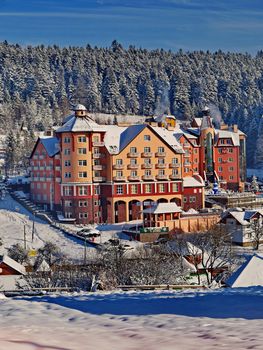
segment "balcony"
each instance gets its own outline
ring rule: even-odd
[[[94,171],[98,171],[103,170],[104,166],[103,168],[103,165],[93,165],[93,169]]]
[[[129,152],[127,155],[128,158],[135,158],[139,157],[139,153],[137,152]]]
[[[124,165],[122,164],[114,164],[113,167],[114,170],[120,170],[124,169]]]
[[[152,169],[153,167],[153,165],[151,164],[142,164],[141,168],[142,166],[142,169]]]
[[[98,177],[93,177],[93,182],[102,182],[106,181],[106,178],[104,177],[98,176],[100,177],[96,176]]]
[[[46,180],[48,182],[50,182],[54,179],[51,177],[47,177]]]
[[[189,163],[185,163],[182,165],[187,166],[191,166],[191,165],[190,161]]]
[[[156,175],[156,179],[159,180],[168,180],[168,175]]]
[[[55,170],[58,171],[62,170],[61,169],[61,167],[59,166],[55,166]]]
[[[127,168],[131,170],[134,170],[135,168],[135,170],[139,168],[139,165],[137,164],[129,164]]]
[[[139,181],[140,180],[139,176],[128,176],[128,181]]]
[[[46,180],[45,177],[41,177],[40,176],[39,181],[44,182]]]
[[[151,152],[143,152],[141,155],[142,158],[149,158],[153,157],[153,153]]]
[[[103,147],[105,145],[104,142],[100,141],[95,141],[92,143],[94,147]]]
[[[113,180],[117,182],[120,181],[126,181],[126,177],[124,176],[117,176],[113,177]]]
[[[143,175],[142,178],[144,181],[153,181],[154,179],[153,175]]]
[[[180,164],[178,163],[170,163],[169,166],[169,168],[176,168],[180,167]]]
[[[165,157],[166,156],[166,152],[156,152],[155,155],[155,157]]]
[[[168,177],[172,180],[177,180],[181,179],[181,176],[178,174],[172,174]]]
[[[97,159],[105,157],[105,154],[101,153],[93,153],[93,159]]]
[[[186,153],[185,152],[184,157],[190,157],[192,155],[190,153]]]
[[[155,168],[156,167],[158,169],[164,169],[168,166],[165,164],[163,164],[159,163],[161,164],[156,164]]]

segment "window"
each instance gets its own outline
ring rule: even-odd
[[[131,185],[131,194],[137,194],[138,192],[138,186],[136,185]]]
[[[164,165],[165,163],[165,159],[163,158],[159,158],[158,161],[158,165],[161,165],[159,164]]]
[[[73,188],[70,186],[65,186],[64,189],[64,194],[65,196],[69,196],[73,194]]]
[[[165,174],[165,170],[162,169],[158,171],[158,175],[160,176],[164,176]]]
[[[43,189],[46,189],[47,188],[47,184],[45,183],[43,183]]]
[[[194,150],[194,154],[198,154],[198,149],[195,148]]]
[[[184,197],[183,200],[184,203],[187,203],[187,197]]]
[[[223,176],[220,175],[219,178],[219,180],[224,180]]]
[[[130,153],[137,153],[137,148],[135,147],[130,147]]]
[[[39,183],[37,183],[37,189],[40,189],[41,188],[41,184]]]
[[[86,154],[87,152],[86,148],[78,148],[78,154]]]
[[[130,174],[132,177],[136,177],[137,175],[137,171],[131,171],[131,174]]]
[[[65,160],[65,163],[64,161],[65,166],[70,166],[71,164],[70,160]]]
[[[219,166],[218,169],[219,172],[222,172],[223,170],[222,166]]]
[[[222,148],[219,148],[218,151],[219,154],[222,154],[223,152]]]
[[[116,171],[116,177],[122,177],[123,176],[123,172],[121,171]]]
[[[72,201],[68,200],[65,200],[64,205],[66,207],[72,207]]]
[[[71,172],[65,172],[64,177],[67,178],[71,178]]]
[[[179,170],[177,169],[172,169],[172,175],[174,176],[179,175]]]
[[[144,141],[150,141],[151,140],[151,136],[149,135],[144,135]]]
[[[64,149],[64,155],[70,155],[70,150],[71,149],[68,148]]]
[[[230,180],[234,180],[234,176],[232,175],[230,175],[229,178]]]
[[[81,143],[82,142],[86,142],[86,136],[79,136],[78,138],[78,142]]]
[[[31,189],[34,189],[34,183],[31,183]]]
[[[70,137],[64,137],[64,143],[68,143],[66,144],[70,143],[71,140]]]
[[[151,170],[145,170],[145,173],[144,171],[145,176],[150,176],[151,174]]]
[[[46,201],[47,201],[47,195],[45,194],[43,194],[43,200]]]
[[[160,193],[164,193],[165,191],[165,184],[159,184],[158,187]]]
[[[145,187],[145,193],[152,193],[152,185],[150,184],[146,184]]]
[[[144,160],[144,164],[149,165],[151,164],[151,159],[149,158],[145,158]]]
[[[117,188],[116,193],[119,194],[123,194],[123,186],[121,185],[117,185]]]
[[[178,192],[179,190],[179,184],[177,183],[172,183],[172,192]]]
[[[123,165],[123,160],[121,159],[116,159],[116,165]]]
[[[178,158],[173,158],[172,160],[172,164],[178,164]]]
[[[87,201],[79,201],[79,207],[87,207],[88,205]]]
[[[87,188],[86,186],[79,186],[78,188],[78,192],[80,196],[85,195],[89,194],[88,193]]]
[[[97,147],[93,149],[94,154],[95,154],[99,155],[100,153],[100,151],[98,147]]]
[[[137,165],[137,159],[135,158],[131,158],[130,161],[130,165]]]
[[[87,166],[87,160],[78,160],[78,165],[81,166]]]
[[[158,153],[164,153],[164,147],[158,147]]]
[[[151,148],[149,147],[144,147],[144,153],[150,153],[151,152]]]
[[[94,194],[96,195],[100,195],[100,186],[94,186]]]
[[[227,144],[232,144],[232,140],[231,139],[227,139]]]
[[[191,203],[196,202],[196,197],[194,196],[190,196],[189,201]]]
[[[231,158],[228,158],[228,162],[233,162],[233,158],[229,157]]]
[[[99,142],[100,140],[100,139],[99,135],[93,135],[93,139],[92,137],[93,142]]]
[[[94,206],[100,206],[100,200],[94,200],[94,203],[93,201]],[[95,214],[96,214],[96,213],[95,212]]]
[[[187,173],[189,172],[189,168],[184,168],[184,172]]]
[[[86,178],[87,176],[87,172],[85,171],[81,172],[79,172],[78,175],[79,178]]]
[[[232,167],[229,167],[229,171],[234,171],[234,167],[230,166]]]
[[[225,139],[220,139],[220,140],[219,144],[223,145],[225,143],[224,140]]]
[[[222,163],[222,158],[218,158],[218,162],[221,163]]]
[[[64,214],[65,218],[72,218],[73,217],[71,212],[65,212]]]
[[[228,151],[229,153],[233,153],[233,149],[231,148],[229,148]]]
[[[79,213],[79,218],[82,219],[88,218],[88,213],[84,212],[85,213]]]

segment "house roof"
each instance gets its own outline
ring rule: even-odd
[[[262,286],[263,286],[263,256],[258,254],[254,254],[248,258],[247,259],[227,280],[226,283],[228,286],[237,288],[239,287]]]
[[[179,142],[177,140],[174,134],[174,132],[172,129],[171,131],[166,129],[166,128],[161,127],[157,127],[149,126],[149,128],[153,130],[153,132],[157,133],[166,143],[178,153],[184,153],[183,149]]]
[[[197,175],[194,177],[189,177],[191,176],[183,178],[183,186],[186,187],[204,187],[205,185],[203,179],[202,180],[201,176]]]
[[[73,116],[67,120],[63,125],[56,130],[57,133],[70,132],[83,132],[96,131],[100,132],[105,131],[105,130],[104,126],[98,124],[88,116],[78,117],[75,116],[75,115],[71,115]]]
[[[55,137],[41,137],[40,140],[41,144],[42,143],[46,150],[50,158],[51,157],[52,157],[59,152],[59,140]]]
[[[10,267],[14,270],[18,272],[21,274],[25,275],[26,273],[25,267],[8,256],[6,255],[4,255],[0,257],[0,263],[3,263]]]
[[[173,203],[158,203],[158,204],[151,207],[147,208],[143,210],[143,213],[147,213],[158,214],[182,212],[182,210],[181,208],[176,205],[178,204],[171,202]]]
[[[137,125],[132,125],[126,128],[120,135],[120,141],[119,152],[121,152],[140,132],[146,128],[147,128],[147,124],[139,124]]]
[[[250,220],[254,215],[258,213],[261,215],[260,211],[254,210],[246,210],[244,211],[229,211],[224,214],[222,218],[223,219],[229,216],[232,216],[237,222],[243,226],[247,226],[250,225]]]

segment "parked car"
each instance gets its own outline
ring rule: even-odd
[[[81,230],[77,232],[77,236],[78,235],[82,237],[99,237],[101,234],[99,230],[92,228],[85,228],[81,229]]]

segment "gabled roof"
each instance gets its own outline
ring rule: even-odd
[[[52,157],[58,153],[59,153],[59,141],[56,137],[48,136],[42,136],[41,138],[40,136],[35,144],[30,156],[31,159],[39,143],[41,143],[44,147],[49,157]]]
[[[75,116],[75,115],[71,115],[73,116],[67,120],[63,125],[56,130],[57,133],[70,132],[83,132],[96,131],[100,132],[101,131],[105,131],[105,130],[104,126],[98,124],[88,116],[78,117]]]
[[[121,133],[120,138],[120,143],[119,152],[121,152],[139,133],[140,135],[140,132],[146,128],[147,128],[147,124],[140,124],[136,125],[132,125],[128,127]]]
[[[145,213],[162,214],[167,213],[177,213],[182,212],[182,208],[178,207],[176,203],[172,202],[173,203],[159,203],[143,210],[143,213]]]
[[[204,187],[205,185],[203,180],[200,175],[196,175],[195,177],[189,177],[191,176],[185,177],[183,179],[183,186],[186,187]]]
[[[161,127],[157,127],[149,126],[150,129],[160,137],[164,141],[174,150],[178,153],[184,153],[184,151],[180,143],[179,143],[174,135],[174,131],[172,129],[171,131],[166,129],[166,128]]]
[[[39,139],[41,140],[40,141],[43,145],[47,152],[50,158],[51,157],[52,157],[59,152],[59,140],[55,137],[43,137]]]
[[[250,221],[258,212],[261,216],[263,214],[256,210],[246,210],[244,211],[228,211],[223,215],[222,219],[224,219],[230,216],[232,216],[239,224],[243,226],[247,226],[250,225]]]
[[[2,255],[4,256],[0,256],[0,263],[3,263],[10,267],[14,270],[18,272],[21,274],[25,275],[26,273],[25,267],[8,256],[6,255]]]
[[[263,256],[258,254],[254,254],[254,255],[249,257],[230,277],[226,282],[227,285],[231,287],[236,287],[236,288],[240,287],[261,286],[263,286]]]

